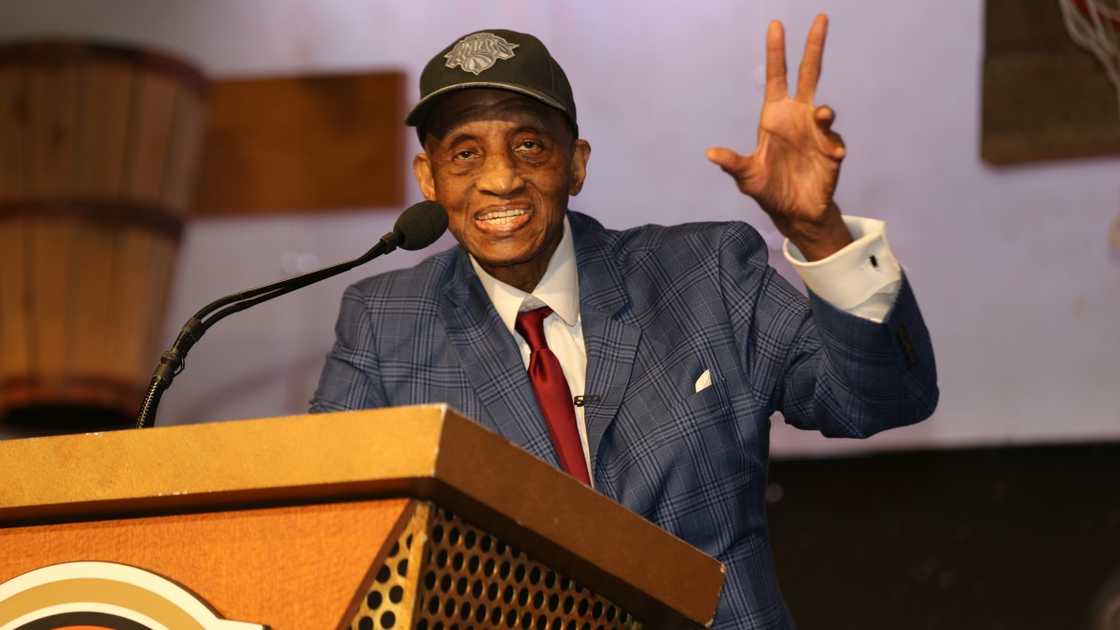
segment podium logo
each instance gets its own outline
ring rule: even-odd
[[[72,562],[40,568],[0,584],[0,630],[266,630],[263,625],[219,619],[202,601],[180,586],[156,574],[127,565],[103,562]]]

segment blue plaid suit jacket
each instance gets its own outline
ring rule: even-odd
[[[752,228],[743,223],[709,223],[612,231],[586,216],[569,212],[579,271],[582,325],[588,356],[586,393],[602,398],[585,409],[595,489],[727,564],[727,579],[716,620],[716,628],[789,628],[794,625],[780,595],[767,536],[765,505],[770,415],[780,410],[788,422],[832,436],[865,437],[884,429],[916,422],[932,414],[938,395],[933,355],[927,331],[905,278],[897,302],[882,325],[842,313],[814,295],[807,300],[768,266],[766,244]],[[464,251],[458,248],[434,256],[410,269],[390,272],[360,281],[345,292],[337,325],[337,341],[327,360],[311,410],[326,411],[444,401],[551,464],[559,466],[515,342],[494,309]],[[714,385],[696,394],[693,385],[704,370],[710,370]]]

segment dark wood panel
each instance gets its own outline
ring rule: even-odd
[[[991,630],[995,629],[1098,630],[1089,623],[1096,599],[1106,593],[1120,601],[1120,576],[1120,443],[882,454],[871,457],[772,462],[770,497],[769,516],[772,545],[785,598],[800,628],[919,629]]]
[[[1108,81],[1104,68],[1093,55],[1079,47],[1068,35],[1057,0],[988,0],[986,13],[982,121],[981,156],[987,162],[1002,165],[1044,160],[1090,157],[1120,153],[1120,108],[1115,87]]]
[[[214,81],[200,176],[193,206],[195,216],[250,215],[377,207],[399,207],[404,201],[404,73],[395,72]]]

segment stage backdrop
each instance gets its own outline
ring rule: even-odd
[[[170,0],[156,4],[139,0],[42,0],[0,5],[0,38],[53,34],[110,37],[191,57],[215,77],[404,68],[413,95],[419,72],[432,53],[470,29],[503,27],[533,32],[545,41],[570,74],[579,106],[582,132],[594,145],[587,187],[571,204],[612,226],[742,218],[757,225],[776,250],[779,240],[761,212],[702,157],[712,143],[751,148],[761,100],[764,28],[771,17],[787,22],[793,68],[814,12],[827,10],[833,18],[819,100],[834,106],[849,149],[837,198],[847,212],[887,219],[892,244],[916,289],[937,346],[942,402],[932,421],[864,442],[828,440],[775,423],[774,450],[785,455],[895,448],[1120,439],[1120,252],[1110,248],[1107,231],[1120,212],[1120,160],[1110,158],[994,169],[979,158],[983,2],[791,1],[672,3],[631,2],[483,3],[256,0]],[[331,340],[340,293],[364,272],[355,273],[223,321],[192,353],[187,368],[164,399],[160,422],[173,423],[295,413],[305,408]],[[379,208],[323,216],[194,221],[188,226],[166,328],[168,343],[186,316],[216,296],[358,255],[391,226],[398,208]],[[415,263],[420,256],[401,253],[364,273]],[[777,257],[774,264],[789,278],[790,271]],[[408,201],[420,198],[410,184]]]

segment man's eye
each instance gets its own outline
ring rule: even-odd
[[[470,150],[461,150],[454,155],[455,159],[464,160],[473,158],[476,155],[474,151]]]
[[[529,152],[536,152],[542,150],[542,145],[536,141],[532,140],[525,140],[518,144],[516,148],[520,151]]]

